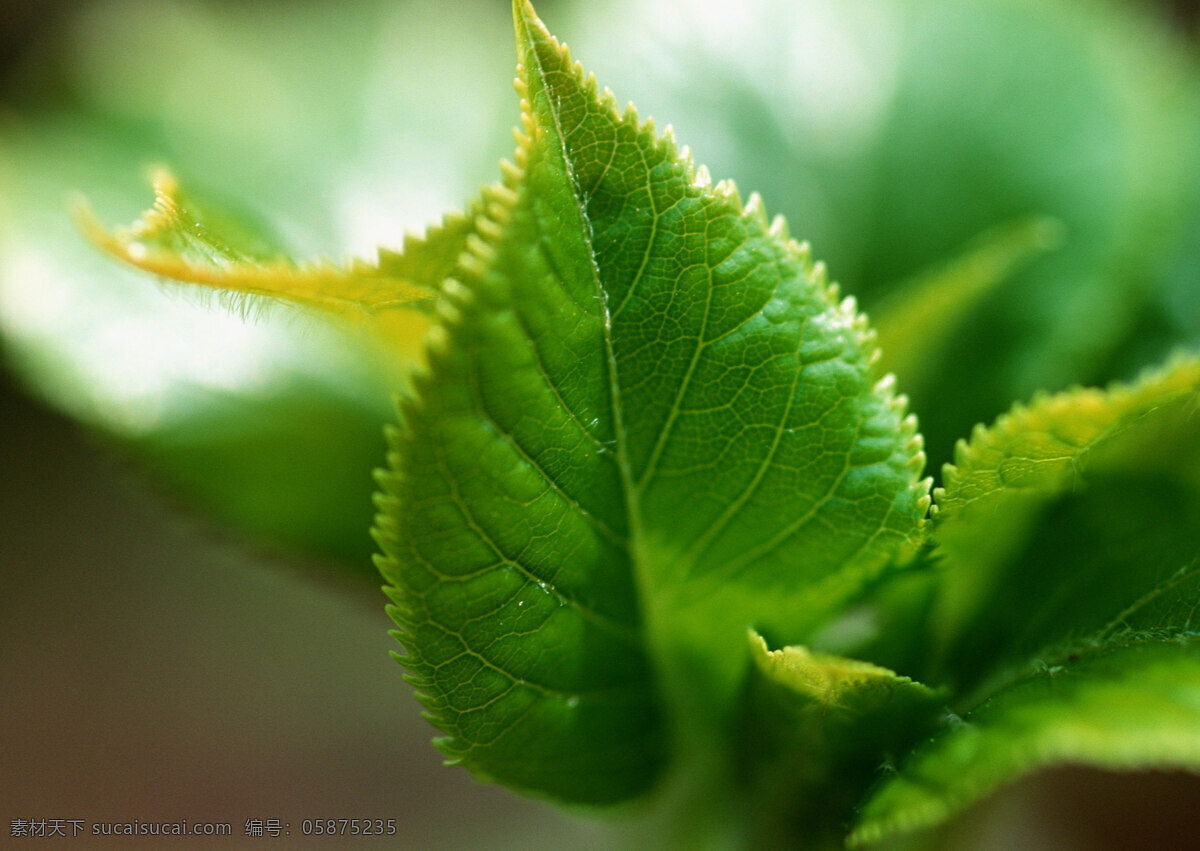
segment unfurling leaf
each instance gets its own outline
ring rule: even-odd
[[[832,715],[844,723],[856,723],[880,713],[901,714],[906,705],[925,703],[936,698],[936,692],[926,686],[871,663],[811,651],[803,646],[791,646],[771,651],[762,636],[751,634],[751,645],[757,673],[787,697],[794,704],[794,713],[798,718],[807,715],[823,720]]]
[[[745,798],[764,815],[754,819],[758,826],[753,845],[766,848],[787,843],[789,824],[805,823],[812,843],[823,833],[831,843],[839,842],[862,789],[875,776],[882,754],[904,753],[921,731],[929,728],[946,695],[880,666],[794,645],[771,651],[763,637],[751,631],[750,640],[753,662],[745,694],[740,739],[740,766]]]

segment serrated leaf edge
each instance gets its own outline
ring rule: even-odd
[[[180,200],[179,182],[167,169],[157,169],[152,181],[155,198],[152,207],[131,225],[108,230],[82,200],[75,205],[74,215],[78,226],[93,244],[125,264],[170,281],[193,284],[245,297],[263,297],[336,312],[359,312],[371,315],[394,309],[428,310],[437,297],[436,291],[420,283],[389,275],[383,267],[386,258],[404,253],[380,249],[377,264],[354,258],[340,265],[324,257],[300,262],[283,257],[263,262],[229,246],[193,216]],[[208,263],[194,262],[180,255],[154,248],[152,243],[160,234],[174,230],[200,241],[211,250]],[[403,252],[419,250],[420,246],[463,218],[452,213],[420,236],[405,235]],[[245,314],[246,305],[233,301],[227,306]]]
[[[1132,381],[1111,383],[1103,388],[1075,386],[1059,393],[1037,392],[1029,402],[1017,402],[991,425],[976,424],[969,438],[962,438],[956,443],[953,462],[943,465],[942,485],[934,490],[930,517],[939,522],[946,518],[948,509],[961,509],[975,500],[946,504],[969,476],[979,471],[995,467],[997,460],[1005,457],[1006,448],[1022,435],[1036,430],[1036,426],[1083,407],[1112,408],[1133,404],[1140,394],[1153,392],[1159,387],[1176,386],[1171,393],[1139,413],[1135,420],[1191,394],[1200,399],[1200,354],[1176,353],[1164,365],[1148,368]],[[1099,429],[1087,442],[1079,447],[1080,453],[1125,431],[1133,423],[1123,423],[1119,421]]]

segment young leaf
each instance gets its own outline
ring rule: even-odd
[[[796,720],[806,719],[809,727],[823,726],[831,716],[837,725],[852,724],[879,714],[898,715],[907,708],[936,698],[936,692],[926,686],[871,663],[811,651],[803,646],[790,646],[771,651],[762,635],[751,632],[751,647],[755,673],[792,704],[792,714]],[[805,723],[800,723],[791,729],[797,733]]]
[[[353,317],[369,316],[377,322],[375,330],[387,329],[397,346],[411,358],[420,350],[417,344],[428,322],[421,314],[430,310],[442,281],[454,273],[472,228],[469,217],[451,216],[423,238],[409,238],[402,253],[382,250],[376,266],[357,260],[341,267],[323,261],[302,265],[288,259],[267,255],[257,246],[248,250],[214,229],[203,212],[187,201],[173,175],[161,169],[154,178],[155,205],[130,227],[110,232],[103,228],[85,206],[80,208],[77,217],[86,234],[100,247],[126,263],[166,279],[210,288],[223,294],[272,298]]]
[[[331,320],[330,345],[309,332],[306,348],[355,370],[338,376],[344,386],[326,387],[317,377],[290,373],[256,380],[252,393],[195,383],[176,393],[187,415],[154,416],[147,427],[115,434],[125,452],[147,467],[194,508],[260,541],[323,556],[332,556],[368,574],[374,547],[362,530],[371,526],[371,473],[387,448],[379,425],[394,415],[390,395],[407,384],[409,372],[424,358],[422,339],[441,280],[455,274],[473,223],[472,215],[450,215],[420,237],[407,236],[402,253],[380,249],[377,265],[355,260],[341,267],[325,262],[302,264],[284,258],[277,242],[217,205],[200,202],[184,192],[171,174],[160,169],[154,177],[155,205],[130,227],[107,231],[84,205],[77,209],[77,221],[93,242],[129,265],[164,279],[210,289],[244,312],[268,299],[287,301]],[[111,424],[99,416],[95,425],[108,429]]]
[[[306,329],[303,356],[326,364],[327,374],[311,374],[293,362],[270,369],[261,355],[242,369],[255,375],[251,389],[196,380],[171,383],[163,376],[139,379],[162,389],[124,416],[135,424],[114,423],[117,400],[100,398],[104,408],[89,412],[87,396],[74,395],[82,417],[113,436],[122,450],[172,489],[189,506],[262,543],[339,560],[366,577],[374,547],[362,531],[371,524],[372,471],[387,448],[379,425],[395,414],[390,397],[424,356],[421,341],[437,286],[454,271],[472,226],[470,217],[451,215],[422,237],[407,237],[403,254],[381,250],[377,266],[355,261],[341,268],[325,262],[302,265],[283,258],[277,242],[239,216],[185,194],[170,173],[160,170],[155,177],[155,205],[134,226],[107,231],[84,206],[76,219],[93,241],[130,265],[171,280],[203,286],[235,300],[264,297],[289,300],[330,319],[330,328]],[[107,262],[98,268],[96,289],[119,290],[121,270]],[[67,377],[55,375],[54,393],[66,393]],[[126,385],[138,386],[137,375],[122,375]],[[204,373],[218,372],[206,359]]]
[[[1200,358],[1181,358],[1135,383],[1102,390],[1075,390],[1019,407],[959,447],[957,468],[948,468],[935,525],[945,560],[943,597],[938,611],[945,670],[966,692],[956,703],[964,721],[949,725],[900,764],[898,774],[885,778],[866,803],[855,839],[864,842],[940,821],[1004,783],[1052,764],[1079,763],[1114,769],[1200,767],[1200,659],[1197,655],[1196,601],[1200,593],[1200,551],[1195,530],[1200,527],[1200,457],[1196,452],[1195,404],[1200,392]]]
[[[728,720],[748,661],[743,636],[751,624],[783,642],[799,642],[888,566],[902,561],[922,539],[928,482],[919,481],[923,458],[914,422],[877,369],[874,342],[851,300],[842,301],[780,222],[769,226],[757,197],[744,207],[731,184],[710,185],[707,174],[628,108],[623,114],[543,28],[527,3],[515,2],[524,131],[503,185],[489,190],[461,282],[450,285],[431,344],[429,377],[418,379],[393,445],[377,529],[408,666],[452,759],[486,777],[562,799],[596,803],[630,798],[653,782],[668,749],[711,748]],[[674,738],[667,742],[662,713],[669,712]]]
[[[1200,771],[1200,653],[1193,638],[1181,642],[1119,645],[1051,660],[1050,666],[1004,689],[961,719],[948,724],[884,779],[865,804],[849,844],[860,845],[941,822],[1001,786],[1035,770],[1057,764],[1085,764],[1114,770],[1177,769]]]
[[[1200,358],[1182,357],[1165,367],[1150,373],[1131,385],[1116,384],[1108,389],[1079,389],[1051,396],[1041,395],[1028,406],[1018,405],[989,428],[977,427],[969,442],[963,440],[957,448],[955,462],[944,470],[944,486],[936,492],[933,514],[941,528],[955,516],[962,518],[994,510],[996,501],[1013,492],[1052,494],[1066,487],[1082,472],[1082,463],[1097,446],[1128,429],[1152,411],[1180,402],[1194,403],[1200,388]]]
[[[945,488],[936,492],[935,532],[946,567],[934,623],[945,668],[961,685],[980,680],[1000,664],[1019,662],[1050,644],[1091,633],[1166,579],[1196,554],[1195,530],[1200,524],[1200,470],[1189,447],[1195,442],[1194,410],[1200,388],[1200,357],[1181,358],[1129,385],[1074,390],[1018,406],[987,429],[981,427],[957,449],[957,464],[944,470]],[[1174,451],[1173,465],[1151,476],[1149,453],[1138,445],[1143,436],[1151,436],[1158,451]]]
[[[830,841],[840,841],[861,792],[877,771],[881,755],[902,752],[929,726],[945,695],[878,665],[794,646],[770,651],[764,638],[751,631],[752,667],[746,691],[739,756],[744,779],[739,784],[751,806],[770,817],[753,819],[762,834],[754,838],[755,846],[768,847],[784,844],[795,824],[805,824],[807,837],[815,847],[818,836],[825,833]]]

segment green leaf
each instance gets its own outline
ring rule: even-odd
[[[324,394],[315,381],[294,378],[251,400],[238,394],[193,388],[191,416],[181,421],[156,423],[151,432],[123,438],[126,450],[205,513],[253,536],[317,554],[338,556],[369,570],[371,549],[363,530],[370,526],[370,475],[386,447],[379,424],[390,412],[382,392],[374,406]],[[451,215],[421,238],[407,237],[403,253],[381,251],[377,266],[358,261],[339,266],[326,262],[297,263],[281,255],[273,243],[220,208],[193,203],[170,173],[160,169],[154,178],[155,205],[132,226],[107,232],[86,207],[78,207],[77,220],[93,242],[121,261],[166,280],[210,288],[226,299],[248,297],[256,301],[238,304],[242,313],[271,299],[325,312],[355,345],[359,357],[384,363],[391,388],[404,387],[409,371],[422,360],[421,341],[440,282],[455,271],[472,226],[468,217]]]
[[[380,425],[395,415],[391,396],[423,354],[419,340],[430,319],[423,313],[379,304],[368,310],[351,306],[331,314],[310,309],[307,316],[267,310],[253,324],[158,293],[142,274],[131,274],[82,240],[57,195],[49,192],[40,161],[30,161],[18,180],[8,181],[5,201],[12,205],[0,255],[0,316],[6,360],[37,393],[108,437],[120,452],[167,487],[166,494],[197,514],[215,519],[258,544],[336,560],[357,579],[376,574],[369,561],[375,547],[364,533],[372,521],[372,472],[387,450]],[[335,284],[349,280],[339,271],[371,271],[367,264],[299,266],[281,258],[280,242],[244,213],[181,192],[168,175],[160,174],[158,209],[147,214],[139,230],[108,234],[89,216],[84,227],[118,253],[134,250],[140,263],[215,282],[238,277],[290,284],[299,279]],[[372,281],[417,280],[425,287],[463,246],[469,219],[452,215],[421,239],[410,236],[403,256],[381,251],[379,267],[365,277]],[[108,171],[119,175],[128,170],[127,154],[96,143]],[[44,139],[51,160],[56,147]]]
[[[401,351],[411,359],[427,322],[411,313],[429,311],[441,282],[457,271],[457,262],[473,229],[467,216],[450,216],[423,238],[407,238],[403,253],[381,251],[378,265],[356,260],[340,266],[324,261],[301,264],[277,254],[268,255],[258,244],[248,249],[238,244],[246,238],[236,231],[232,239],[215,229],[208,214],[186,199],[172,174],[160,169],[154,179],[155,205],[131,226],[108,233],[85,206],[76,215],[83,229],[97,245],[124,262],[164,279],[201,286],[236,296],[264,297],[360,318],[366,316],[381,323],[372,330],[381,330],[385,321]],[[399,311],[404,315],[398,323],[393,313]]]
[[[771,817],[753,819],[762,834],[753,839],[757,848],[785,844],[795,824],[805,824],[807,837],[813,845],[823,832],[831,842],[840,840],[862,790],[874,777],[883,754],[902,753],[932,721],[946,695],[880,666],[794,645],[770,651],[764,638],[751,631],[751,650],[754,662],[747,686],[739,752],[742,776],[737,784],[751,805]]]
[[[1200,395],[1200,357],[1181,357],[1132,384],[1046,396],[1017,408],[958,447],[958,466],[947,468],[934,526],[944,563],[941,594],[934,611],[935,640],[931,675],[950,678],[961,691],[953,704],[960,715],[900,764],[868,799],[854,838],[863,842],[941,821],[1005,783],[1051,764],[1078,763],[1113,769],[1200,767],[1200,663],[1196,603],[1200,593],[1200,457],[1195,407]]]
[[[944,470],[944,486],[935,493],[934,516],[940,527],[953,519],[994,511],[996,503],[1014,492],[1052,494],[1070,486],[1075,477],[1081,474],[1088,452],[1139,423],[1147,414],[1177,403],[1195,403],[1200,387],[1200,357],[1181,357],[1166,367],[1150,372],[1132,384],[1115,384],[1107,389],[1078,389],[1051,396],[1044,393],[1027,406],[1019,404],[989,428],[977,427],[969,441],[961,441],[956,451],[955,463]]]
[[[894,716],[904,713],[907,707],[924,703],[936,697],[936,692],[926,686],[871,663],[812,651],[804,646],[790,646],[771,651],[762,635],[751,632],[751,649],[758,678],[791,704],[790,710],[794,723],[789,730],[799,735],[812,737],[816,728],[824,724],[856,725],[880,715]],[[818,747],[830,747],[831,743],[825,740]]]
[[[944,470],[945,488],[935,492],[935,532],[945,564],[940,597],[933,618],[936,648],[929,660],[963,685],[978,681],[1007,664],[1018,663],[1051,644],[1091,633],[1197,555],[1196,530],[1200,525],[1200,469],[1193,446],[1197,436],[1194,412],[1200,389],[1200,357],[1182,357],[1132,384],[1070,391],[1019,405],[989,428],[980,428],[956,449],[957,464]],[[1170,457],[1155,462],[1156,451]]]
[[[900,765],[897,773],[887,776],[867,801],[849,842],[856,845],[936,824],[1016,778],[1051,765],[1085,764],[1113,770],[1178,769],[1200,771],[1200,648],[1193,637],[1176,642],[1107,646],[1048,660],[1042,670],[1003,689],[961,719],[955,718]]]
[[[515,3],[524,131],[504,184],[489,191],[462,281],[450,286],[431,340],[429,376],[418,380],[393,446],[377,530],[408,666],[452,759],[487,777],[562,799],[596,803],[624,799],[648,788],[667,752],[718,747],[748,661],[742,637],[751,625],[782,642],[797,643],[920,543],[928,497],[916,425],[877,368],[874,342],[852,301],[843,301],[779,222],[769,226],[756,197],[744,208],[731,184],[713,185],[673,144],[597,88],[522,2]]]

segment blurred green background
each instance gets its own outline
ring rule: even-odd
[[[367,257],[466,201],[510,153],[517,112],[508,3],[149,1],[0,4],[0,339],[8,371],[0,398],[0,627],[4,631],[0,803],[4,818],[231,820],[239,845],[244,819],[316,817],[396,818],[402,847],[604,847],[613,835],[441,767],[416,703],[387,654],[394,646],[369,562],[370,470],[380,463],[397,370],[343,329],[285,309],[253,308],[250,320],[116,266],[82,241],[67,212],[72,193],[83,193],[106,223],[131,222],[151,201],[145,169],[164,163],[220,211],[301,257]],[[1177,347],[1200,343],[1200,93],[1194,5],[1076,0],[903,0],[712,3],[542,1],[537,10],[600,81],[674,132],[715,175],[761,193],[869,311],[1013,222],[1046,215],[1062,224],[1059,247],[1031,255],[967,306],[968,321],[946,336],[934,365],[898,382],[920,417],[935,474],[957,437],[1035,391],[1129,376]],[[999,847],[1122,847],[1171,843],[1200,802],[1195,778],[1146,776],[1134,782],[1070,770],[1024,783],[947,832],[946,847]]]

